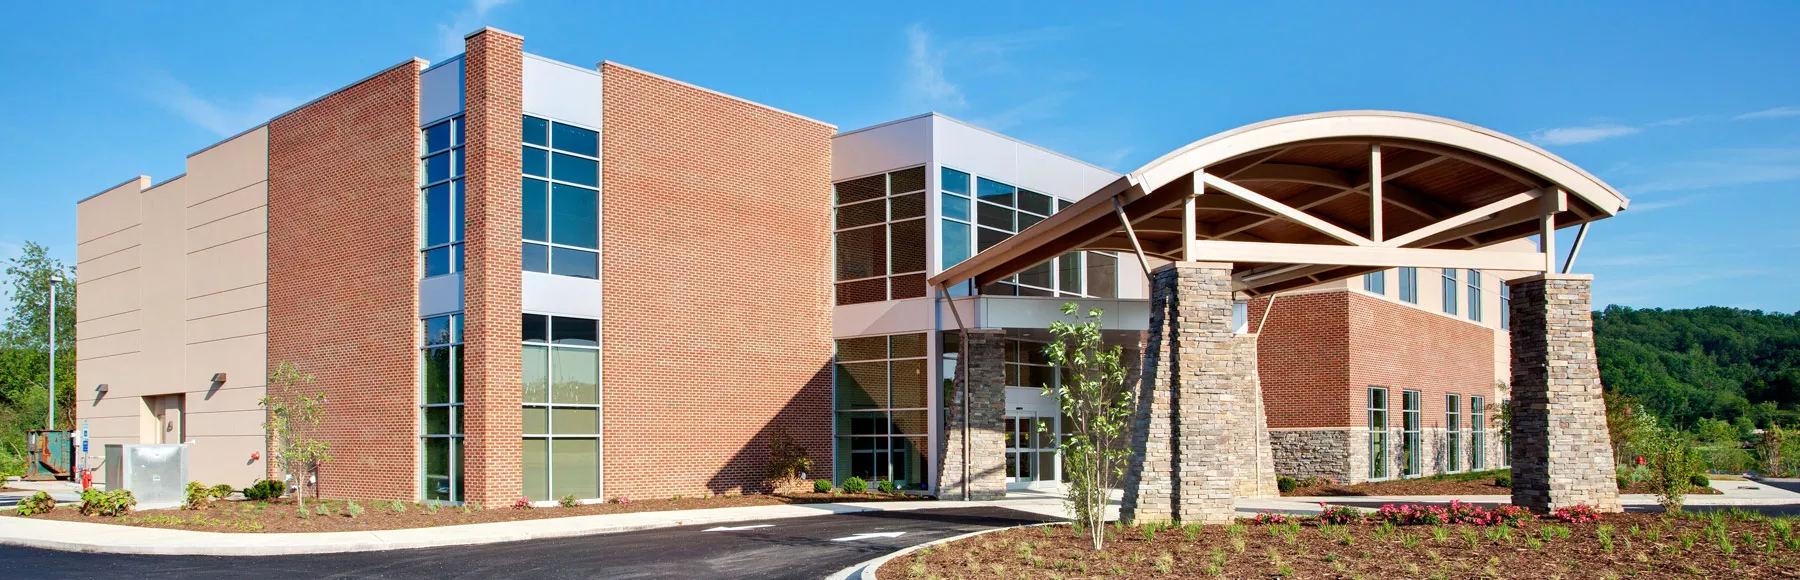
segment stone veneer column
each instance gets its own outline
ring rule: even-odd
[[[464,441],[462,465],[466,499],[490,506],[503,506],[522,496],[521,381],[521,213],[522,37],[489,27],[466,37],[465,64],[465,182],[464,362]]]
[[[1006,494],[1005,473],[1005,435],[1003,431],[1005,388],[1004,331],[972,328],[964,333],[955,376],[955,391],[946,404],[948,412],[944,430],[945,447],[941,457],[938,498],[949,500],[964,499],[964,397],[968,396],[968,469],[971,474],[966,481],[968,499],[978,501],[1004,498]]]
[[[1596,356],[1590,306],[1591,275],[1548,274],[1511,281],[1510,321],[1514,459],[1513,464],[1513,503],[1541,512],[1583,503],[1607,512],[1621,512]]]
[[[1133,522],[1229,523],[1233,518],[1239,465],[1233,436],[1240,401],[1232,324],[1231,264],[1179,262],[1160,267],[1152,274],[1150,335],[1144,354],[1143,373],[1132,434],[1132,457],[1127,468],[1121,519]]]
[[[1233,413],[1234,453],[1239,472],[1234,490],[1235,497],[1278,497],[1273,456],[1257,366],[1257,334],[1240,334],[1232,336],[1232,359],[1230,365],[1234,391],[1237,402]]]

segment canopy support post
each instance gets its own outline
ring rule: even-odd
[[[1130,241],[1146,277],[1153,278],[1153,272],[1131,223],[1116,195],[1111,199],[1115,212],[1122,224],[1127,236]]]
[[[1561,273],[1566,274],[1570,273],[1576,261],[1579,252],[1583,244],[1588,229],[1589,223],[1584,222],[1579,227],[1575,240],[1562,268]]]

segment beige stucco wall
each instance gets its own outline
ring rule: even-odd
[[[78,419],[87,422],[92,440],[88,458],[99,479],[104,444],[159,442],[159,425],[149,397],[181,394],[185,417],[183,439],[190,443],[190,479],[210,484],[246,485],[265,474],[265,463],[251,454],[266,454],[259,401],[265,392],[267,316],[267,129],[258,128],[188,157],[186,174],[150,188],[148,178],[138,178],[78,204],[78,343]],[[216,372],[228,375],[223,385],[210,382]],[[107,383],[109,392],[100,397],[94,389]]]

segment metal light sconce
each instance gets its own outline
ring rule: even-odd
[[[216,373],[210,378],[213,383],[221,384],[225,383],[227,379],[227,374],[222,372],[220,373]]]
[[[108,393],[109,388],[108,384],[103,383],[98,385],[95,389],[96,392],[101,395]]]

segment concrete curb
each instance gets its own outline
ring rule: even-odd
[[[143,555],[256,556],[338,553],[443,547],[605,534],[692,525],[887,511],[991,507],[989,502],[939,502],[921,501],[882,505],[866,503],[796,504],[598,515],[379,531],[296,533],[221,533],[10,517],[0,529],[0,545],[91,553]]]
[[[1038,527],[1054,525],[1069,525],[1069,522],[1047,522],[1033,525],[996,528],[972,532],[911,546],[892,553],[865,561],[828,576],[825,580],[877,580],[876,572],[881,566],[890,561],[910,554],[919,550],[946,544],[986,534],[1024,527]]]

